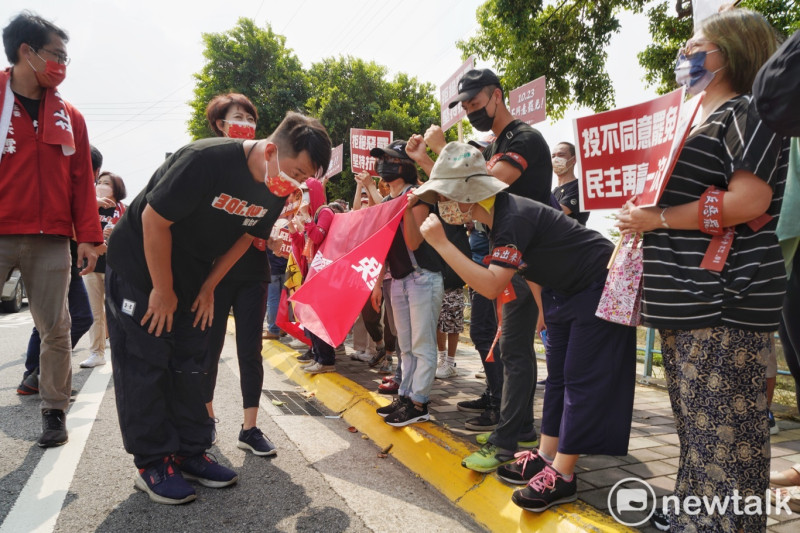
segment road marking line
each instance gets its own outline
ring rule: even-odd
[[[63,446],[46,450],[37,465],[0,528],[0,533],[36,532],[41,533],[52,532],[54,528],[97,415],[101,403],[105,394],[112,371],[110,361],[105,365],[94,369],[79,393],[74,403],[67,413],[67,427],[69,434],[69,442]]]

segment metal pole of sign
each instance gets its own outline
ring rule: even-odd
[[[457,124],[458,128],[457,127],[458,135],[458,140],[459,142],[463,142],[463,121],[459,120]]]
[[[655,333],[653,328],[646,328],[646,342],[644,360],[643,377],[652,377],[653,352],[654,347]]]

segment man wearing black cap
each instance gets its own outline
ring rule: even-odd
[[[436,329],[444,292],[441,258],[422,237],[419,226],[435,208],[429,204],[421,202],[406,209],[402,223],[398,228],[389,250],[384,267],[377,279],[382,279],[387,266],[392,277],[391,297],[403,378],[398,385],[398,395],[390,405],[376,410],[390,426],[400,427],[430,419],[427,406],[434,381],[437,361]],[[408,193],[417,183],[417,171],[413,161],[406,153],[406,141],[396,140],[384,148],[374,148],[370,154],[377,159],[376,171],[390,187],[390,195],[383,201],[392,201]],[[376,282],[372,295],[374,310],[379,310],[382,296],[382,284]],[[374,191],[375,183],[371,178],[362,182],[370,194]]]
[[[462,466],[481,472],[491,472],[501,465],[511,461],[520,442],[532,447],[537,444],[537,435],[533,425],[533,398],[535,390],[537,366],[533,345],[535,333],[541,326],[536,298],[521,275],[514,275],[511,285],[516,298],[503,304],[502,336],[499,345],[500,358],[494,357],[503,364],[499,421],[496,417],[496,399],[490,393],[470,402],[460,402],[459,409],[472,410],[485,406],[486,411],[479,417],[470,421],[473,428],[485,422],[487,429],[497,420],[495,430],[487,437],[481,434],[479,441],[486,445],[463,461]],[[490,69],[474,69],[467,72],[458,82],[458,94],[448,106],[462,105],[472,126],[479,131],[492,131],[497,139],[483,151],[489,173],[509,185],[507,191],[549,205],[552,170],[549,147],[540,133],[522,121],[514,119],[504,102],[504,93],[498,77]],[[425,143],[436,153],[440,153],[446,142],[440,126],[431,126],[423,137],[415,134],[409,141],[406,152],[429,174],[434,164],[425,151]],[[491,323],[492,306],[473,306],[472,322]],[[498,389],[499,371],[484,362],[490,392]],[[482,359],[484,361],[489,350],[481,349],[487,342],[474,340]],[[475,309],[486,309],[487,316],[475,316]],[[504,243],[493,243],[496,248]]]

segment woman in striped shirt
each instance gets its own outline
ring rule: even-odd
[[[768,486],[769,450],[765,372],[771,337],[777,328],[785,287],[783,261],[775,232],[787,169],[788,142],[760,121],[750,94],[755,73],[778,47],[774,31],[761,15],[745,9],[731,9],[707,18],[679,53],[675,78],[693,95],[705,90],[698,123],[694,126],[682,150],[658,207],[639,208],[630,200],[618,215],[621,232],[644,232],[644,287],[642,313],[645,325],[659,329],[670,397],[680,443],[680,461],[675,493],[680,506],[689,497],[757,499],[762,504]],[[764,531],[767,514],[737,516],[731,504],[725,512],[688,514],[683,507],[666,509],[672,531]]]

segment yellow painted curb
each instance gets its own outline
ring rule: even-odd
[[[383,448],[392,445],[390,454],[493,532],[543,531],[576,532],[606,532],[635,531],[616,522],[608,515],[583,502],[557,506],[540,513],[525,512],[510,501],[513,489],[491,475],[480,474],[462,467],[461,460],[476,450],[475,446],[467,445],[446,429],[431,423],[414,424],[401,428],[390,427],[375,413],[375,409],[389,403],[386,397],[371,391],[337,373],[307,375],[296,361],[297,352],[279,342],[265,340],[262,355],[270,365],[310,392],[330,410],[342,414],[344,419]]]

